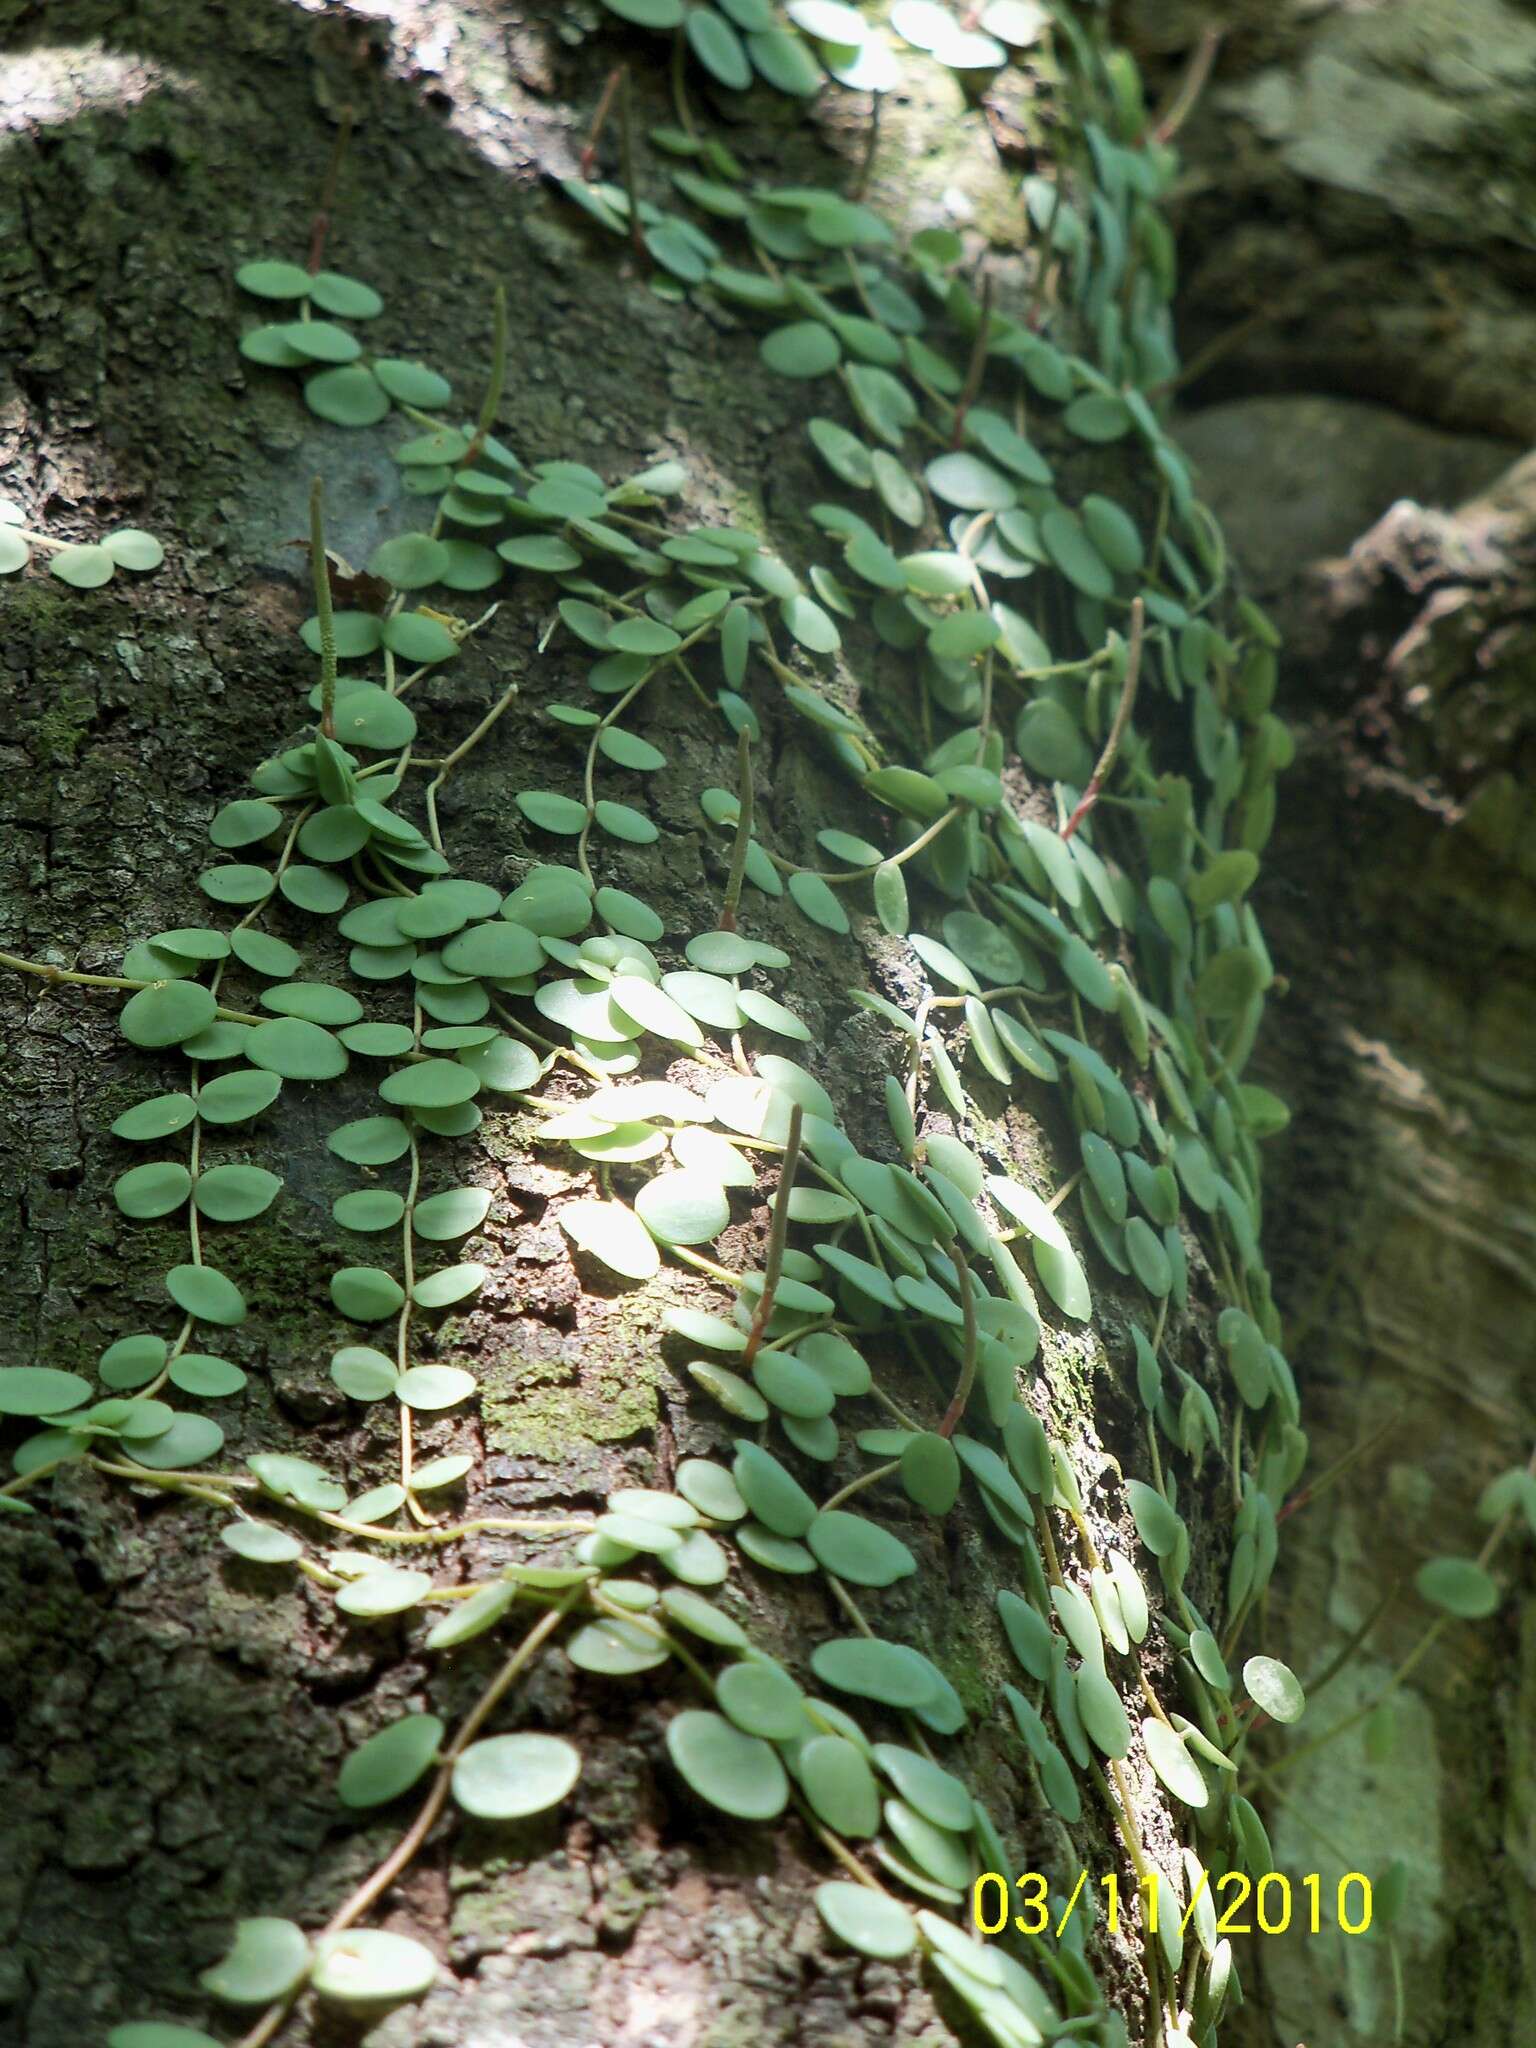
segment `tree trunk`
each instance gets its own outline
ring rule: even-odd
[[[1324,1671],[1347,1639],[1369,1627],[1363,1649],[1316,1702],[1317,1735],[1340,1724],[1339,1740],[1285,1770],[1273,1833],[1280,1862],[1321,1867],[1330,1886],[1345,1870],[1402,1864],[1407,1890],[1389,1945],[1337,1939],[1323,1968],[1313,1940],[1265,1941],[1254,2040],[1507,2041],[1533,1996],[1529,1604],[1447,1630],[1414,1594],[1413,1575],[1436,1554],[1476,1555],[1490,1533],[1474,1512],[1486,1487],[1530,1455],[1533,1421],[1528,1380],[1533,1162],[1527,1016],[1531,975],[1530,725],[1526,686],[1531,465],[1526,461],[1452,513],[1400,499],[1345,557],[1319,560],[1276,599],[1289,631],[1288,697],[1301,745],[1285,819],[1274,841],[1272,932],[1293,984],[1265,1047],[1264,1073],[1297,1107],[1296,1134],[1279,1163],[1270,1240],[1289,1303],[1317,1470],[1347,1469],[1288,1525],[1271,1618],[1273,1642],[1303,1673]],[[1314,399],[1219,407],[1188,430],[1219,474],[1218,442],[1254,450],[1328,443],[1328,422],[1381,451],[1422,453],[1423,429],[1361,422],[1349,403]],[[1504,1547],[1505,1591],[1529,1588],[1530,1557]],[[1482,448],[1460,449],[1460,464],[1487,462]]]
[[[134,940],[197,920],[207,821],[262,761],[307,735],[314,669],[292,632],[314,607],[304,569],[309,478],[325,474],[329,544],[356,567],[403,524],[394,421],[346,437],[305,410],[292,381],[242,360],[233,266],[266,255],[302,259],[340,109],[359,111],[326,258],[384,292],[387,347],[450,372],[465,417],[477,407],[499,280],[512,306],[510,372],[496,430],[527,460],[581,461],[612,483],[665,456],[689,466],[688,520],[761,532],[798,568],[829,553],[805,509],[832,492],[798,430],[808,409],[852,419],[838,398],[763,373],[757,322],[723,300],[664,299],[538,175],[570,176],[616,46],[565,10],[512,22],[490,7],[207,11],[169,3],[144,15],[100,5],[18,10],[0,329],[15,380],[0,409],[0,455],[32,525],[73,540],[125,522],[164,534],[170,560],[156,578],[78,593],[38,572],[0,585],[8,667],[6,951],[109,976]],[[12,1817],[1,1889],[13,2031],[32,2048],[96,2041],[117,2021],[212,2011],[194,1981],[252,1914],[320,1927],[400,1839],[412,1807],[344,1815],[335,1774],[363,1739],[411,1711],[462,1724],[512,1641],[488,1635],[444,1657],[422,1650],[423,1616],[351,1622],[323,1583],[231,1557],[216,1513],[73,1461],[51,1477],[47,1515],[3,1529]],[[369,2033],[381,2047],[526,2042],[530,2048],[914,2045],[970,2038],[965,1972],[852,1955],[816,1917],[815,1887],[845,1872],[804,1816],[741,1826],[695,1797],[668,1757],[667,1727],[705,1700],[676,1664],[623,1681],[588,1677],[556,1646],[530,1667],[491,1725],[571,1736],[584,1763],[571,1799],[526,1821],[443,1825],[366,1918],[426,1943],[443,1966],[433,1990]],[[417,1361],[469,1367],[479,1401],[417,1420],[413,1458],[474,1454],[453,1518],[592,1517],[617,1487],[671,1488],[682,1459],[729,1459],[737,1424],[699,1393],[664,1308],[722,1311],[730,1296],[682,1264],[637,1289],[573,1247],[560,1214],[598,1189],[587,1161],[537,1140],[540,1112],[510,1097],[469,1137],[438,1144],[433,1172],[491,1192],[479,1295],[415,1337]],[[126,1162],[112,1119],[185,1069],[122,1045],[106,995],[33,981],[0,984],[9,1042],[6,1357],[89,1376],[107,1344],[166,1323],[162,1276],[187,1243],[180,1219],[124,1223],[109,1192]],[[858,1598],[878,1630],[929,1655],[965,1709],[961,1740],[935,1743],[1001,1831],[1005,1874],[1044,1871],[1058,1900],[1138,1883],[1115,1818],[1129,1796],[1142,1857],[1181,1888],[1183,1839],[1219,1874],[1229,1849],[1219,1829],[1195,1837],[1135,1740],[1122,1774],[1083,1772],[1082,1824],[1063,1826],[1000,1692],[1026,1682],[997,1623],[999,1590],[1047,1604],[1029,1536],[973,1489],[934,1519],[889,1487],[867,1496],[917,1557],[916,1576]],[[332,1380],[331,1273],[343,1259],[329,1206],[359,1182],[324,1142],[337,1123],[375,1110],[373,1065],[358,1060],[338,1087],[289,1086],[248,1150],[286,1181],[271,1219],[211,1234],[251,1313],[215,1347],[250,1375],[220,1416],[223,1473],[266,1451],[313,1457],[357,1496],[399,1470],[395,1404],[359,1407]],[[535,708],[585,698],[589,651],[550,627],[554,586],[522,578],[493,620],[416,692],[425,753],[446,756],[517,680],[522,694],[444,787],[439,818],[455,871],[506,890],[569,850],[527,820],[515,792],[580,789],[582,739]],[[1122,1479],[1152,1480],[1130,1326],[1156,1320],[1135,1277],[1100,1258],[1076,1198],[1061,1208],[1093,1280],[1092,1318],[1062,1315],[1042,1290],[1040,1356],[1020,1384],[1083,1494],[1082,1520],[1036,1501],[1045,1566],[1086,1587],[1086,1560],[1118,1549],[1177,1628],[1182,1607],[1137,1536]],[[846,937],[749,888],[743,928],[792,956],[775,989],[811,1027],[804,1060],[862,1153],[894,1159],[883,1081],[906,1073],[907,1041],[844,994],[853,987],[913,1012],[927,987],[918,959],[871,916],[861,884]],[[653,844],[595,842],[596,876],[656,906],[668,968],[720,915],[732,840],[703,825],[698,791],[737,784],[733,736],[681,686],[631,723],[669,759],[653,783],[618,786],[661,830]],[[925,63],[887,98],[869,198],[903,233],[957,221],[997,245],[998,310],[1019,313],[1030,280],[1010,178],[953,78]],[[843,752],[754,669],[756,836],[782,860],[827,866],[815,834],[829,825],[899,846],[902,827],[856,788]],[[1077,1172],[1082,1105],[1024,1078],[1002,1087],[969,1060],[963,1112],[925,1074],[922,1122],[1048,1198]],[[1088,1935],[1092,1979],[1051,1945],[1015,1944],[1079,2039],[1175,2039],[1167,1967],[1129,1913]],[[814,124],[763,92],[709,109],[754,177],[850,187],[864,142],[861,97],[836,99]],[[1187,1590],[1220,1623],[1235,1477],[1200,1441],[1194,1392],[1158,1419],[1192,1544]],[[809,1648],[851,1627],[822,1579],[763,1572],[735,1553],[719,1605],[810,1686]],[[836,664],[795,656],[794,676],[868,719],[894,764],[922,764],[913,664],[853,629]],[[1167,1317],[1163,1372],[1215,1398],[1226,1447],[1238,1406],[1214,1336],[1230,1245],[1185,1203],[1189,1298]],[[936,1327],[908,1352],[889,1328],[869,1344],[882,1391],[936,1428],[955,1379]],[[570,1549],[489,1531],[447,1550],[439,1590]],[[710,1250],[732,1272],[764,1264],[776,1177],[770,1167]],[[1062,458],[1072,490],[1128,493],[1153,531],[1156,497],[1115,449]],[[1177,1638],[1152,1629],[1141,1662],[1158,1702],[1194,1714]],[[1050,132],[1032,98],[994,93],[989,127],[1006,149],[1042,152]],[[846,1435],[834,1468],[797,1456],[776,1427],[770,1445],[824,1498],[867,1469]],[[639,127],[670,118],[655,43],[630,39]],[[334,2007],[299,2002],[274,2038],[292,2048],[351,2037]],[[1033,822],[1059,826],[1048,783],[1008,759],[1008,794]],[[1134,875],[1144,848],[1106,805],[1084,831]],[[1304,995],[1339,1030],[1369,1031],[1340,975]],[[1196,775],[1182,723],[1153,712],[1158,768]],[[700,1092],[711,1069],[653,1041],[647,1068]],[[1134,1729],[1148,1706],[1123,1658],[1110,1663]],[[930,878],[913,892],[929,931],[950,905]],[[345,977],[345,952],[319,939],[310,971]],[[1089,1034],[1130,1074],[1114,1019]],[[1076,648],[1067,606],[1053,599],[1042,617]],[[872,1713],[873,1734],[907,1741],[911,1724]],[[661,199],[664,164],[647,150],[640,178]],[[1273,1064],[1314,1096],[1282,1040]]]
[[[1306,1678],[1370,1623],[1363,1647],[1311,1709],[1298,1748],[1337,1723],[1350,1731],[1274,1779],[1277,1858],[1326,1872],[1400,1864],[1407,1888],[1389,1940],[1263,1941],[1259,2000],[1245,2009],[1243,2039],[1500,2043],[1519,2033],[1533,2000],[1530,1602],[1436,1633],[1412,1579],[1432,1555],[1476,1555],[1491,1532],[1474,1512],[1486,1486],[1530,1455],[1532,1127],[1528,1016],[1531,977],[1530,716],[1525,682],[1531,520],[1528,466],[1514,462],[1532,433],[1525,170],[1507,140],[1524,116],[1529,10],[1495,5],[1442,14],[1411,1],[1388,9],[1125,9],[1128,33],[1146,63],[1177,65],[1205,20],[1225,31],[1211,81],[1187,129],[1181,233],[1191,403],[1181,434],[1239,557],[1287,629],[1281,696],[1299,743],[1271,849],[1267,928],[1291,985],[1261,1051],[1260,1070],[1297,1110],[1275,1167],[1267,1238],[1292,1327],[1316,1474],[1347,1468],[1287,1525],[1270,1617],[1273,1642]],[[1504,1545],[1504,1589],[1529,1592],[1529,1552]]]

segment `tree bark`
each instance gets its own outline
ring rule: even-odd
[[[1271,850],[1267,924],[1292,986],[1260,1055],[1261,1072],[1296,1106],[1292,1131],[1277,1149],[1268,1238],[1293,1330],[1316,1474],[1348,1457],[1345,1474],[1288,1522],[1270,1618],[1277,1651],[1315,1677],[1386,1602],[1358,1654],[1311,1709],[1301,1744],[1386,1695],[1390,1705],[1275,1780],[1277,1858],[1326,1870],[1404,1865],[1406,1901],[1391,1940],[1259,1943],[1260,1997],[1241,2016],[1244,2041],[1504,2042],[1532,2005],[1531,1663],[1528,1547],[1501,1555],[1510,1599],[1493,1619],[1447,1630],[1399,1690],[1393,1678],[1431,1619],[1411,1580],[1431,1554],[1476,1554],[1489,1531],[1473,1510],[1488,1481],[1529,1456],[1536,1423],[1530,1400],[1532,1143],[1527,1015],[1531,977],[1530,718],[1523,663],[1530,584],[1530,330],[1524,157],[1507,146],[1520,117],[1532,27],[1528,9],[1494,4],[1445,12],[1410,0],[1394,8],[1125,8],[1131,43],[1171,83],[1203,27],[1223,34],[1207,91],[1179,137],[1187,158],[1180,217],[1188,402],[1183,435],[1240,558],[1288,633],[1280,699],[1300,743]]]
[[[1321,1868],[1330,1884],[1347,1868],[1405,1867],[1406,1901],[1387,1945],[1336,1939],[1324,1964],[1310,1938],[1261,1944],[1261,1996],[1244,2039],[1502,2043],[1532,1998],[1532,1899],[1530,1553],[1517,1542],[1500,1556],[1507,1603],[1489,1621],[1454,1623],[1418,1654],[1434,1615],[1414,1593],[1413,1574],[1434,1554],[1476,1555],[1490,1531],[1473,1510],[1488,1483],[1529,1457],[1536,1430],[1529,1385],[1532,1202],[1536,1187],[1528,1018],[1532,971],[1529,636],[1532,497],[1529,459],[1453,512],[1400,499],[1346,556],[1318,561],[1290,588],[1288,695],[1301,746],[1276,843],[1271,927],[1293,982],[1263,1056],[1265,1074],[1296,1106],[1295,1134],[1278,1162],[1270,1241],[1293,1316],[1316,1472],[1349,1467],[1288,1523],[1272,1609],[1272,1638],[1303,1674],[1322,1673],[1349,1637],[1370,1625],[1363,1648],[1311,1710],[1300,1748],[1336,1724],[1351,1724],[1333,1745],[1278,1770],[1277,1859]]]
[[[1315,4],[1315,0],[1181,0],[1166,6],[1130,0],[1115,10],[1131,47],[1171,92],[1205,31],[1222,37],[1210,82],[1179,138],[1186,160],[1178,215],[1183,263],[1184,347],[1189,368],[1209,362],[1191,388],[1205,400],[1253,391],[1327,391],[1365,398],[1458,430],[1528,440],[1536,433],[1531,371],[1536,355],[1530,177],[1525,148],[1527,79],[1536,50],[1536,21],[1520,0],[1479,0],[1447,10],[1436,0],[1396,0],[1388,7]]]

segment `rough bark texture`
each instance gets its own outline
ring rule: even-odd
[[[1432,1554],[1475,1554],[1487,1532],[1472,1510],[1489,1479],[1528,1456],[1536,1426],[1529,1371],[1536,1154],[1529,1022],[1533,969],[1530,622],[1533,503],[1529,461],[1455,513],[1398,501],[1346,557],[1320,562],[1291,592],[1290,708],[1302,743],[1276,844],[1269,922],[1296,976],[1265,1053],[1271,1078],[1296,1106],[1298,1120],[1277,1177],[1270,1237],[1299,1329],[1297,1351],[1317,1472],[1355,1451],[1350,1472],[1289,1522],[1270,1617],[1276,1651],[1316,1673],[1390,1595],[1386,1617],[1308,1716],[1308,1736],[1377,1699],[1432,1617],[1412,1589],[1412,1573]],[[1287,1802],[1273,1816],[1278,1861],[1326,1874],[1406,1863],[1410,1881],[1395,1946],[1407,2003],[1398,2011],[1392,1961],[1374,1941],[1264,1941],[1256,2040],[1378,2041],[1500,2043],[1531,2007],[1536,1869],[1530,1734],[1536,1703],[1528,1544],[1503,1561],[1510,1599],[1490,1622],[1452,1624],[1394,1702],[1388,1722],[1365,1723],[1276,1781]]]
[[[1180,221],[1186,360],[1211,349],[1183,434],[1239,556],[1289,634],[1280,702],[1301,743],[1267,859],[1266,926],[1293,982],[1258,1064],[1297,1110],[1291,1136],[1276,1150],[1266,1231],[1295,1343],[1314,1473],[1363,1451],[1343,1479],[1288,1522],[1269,1616],[1275,1651],[1313,1675],[1396,1587],[1387,1617],[1307,1717],[1310,1735],[1377,1697],[1430,1618],[1410,1580],[1430,1554],[1476,1551],[1487,1531],[1472,1509],[1489,1477],[1528,1456],[1536,1429],[1530,1378],[1536,1153],[1529,1018],[1532,969],[1531,484],[1526,466],[1493,484],[1533,435],[1529,119],[1536,19],[1514,2],[1142,6],[1117,10],[1145,60],[1172,80],[1207,24],[1225,35],[1205,97],[1180,138],[1188,163]],[[1511,1597],[1491,1622],[1452,1626],[1394,1701],[1395,1736],[1367,1745],[1362,1727],[1276,1781],[1276,1860],[1326,1873],[1406,1862],[1410,1882],[1393,1958],[1379,1941],[1261,1941],[1259,2000],[1243,2014],[1244,2041],[1333,2043],[1502,2044],[1530,2026],[1536,1917],[1530,1549],[1517,1544],[1504,1570]]]
[[[312,672],[290,633],[309,608],[298,542],[310,473],[326,471],[333,545],[358,562],[399,517],[389,429],[344,438],[308,418],[289,383],[239,360],[234,263],[301,249],[339,106],[357,105],[361,132],[338,202],[334,258],[387,291],[389,344],[479,380],[493,279],[509,279],[517,335],[503,431],[528,457],[581,457],[614,476],[667,452],[689,461],[700,509],[771,526],[789,548],[813,488],[792,388],[758,381],[753,334],[649,298],[536,183],[538,169],[568,170],[608,52],[582,48],[585,16],[504,17],[488,9],[164,5],[11,7],[4,179],[1,452],[9,485],[61,536],[127,517],[167,534],[171,560],[158,579],[85,597],[38,575],[4,587],[6,939],[23,951],[109,972],[130,937],[186,920],[206,817],[299,728]],[[125,2015],[206,2011],[191,1982],[244,1912],[322,1919],[400,1830],[338,1822],[333,1772],[348,1747],[410,1704],[454,1715],[486,1677],[481,1647],[429,1671],[392,1626],[348,1630],[309,1587],[280,1592],[220,1551],[211,1521],[66,1472],[51,1517],[4,1538],[4,1671],[12,1746],[2,1910],[7,2039],[74,2048]],[[390,1894],[381,1923],[421,1934],[451,1966],[437,1993],[376,2029],[377,2044],[592,2048],[941,2042],[951,2029],[912,1972],[830,1953],[808,1904],[825,1862],[797,1828],[737,1829],[711,1822],[658,1761],[666,1685],[592,1688],[551,1656],[520,1694],[519,1718],[578,1732],[590,1761],[569,1817],[483,1835],[463,1827]],[[420,1448],[482,1453],[469,1506],[493,1512],[583,1504],[723,1441],[660,1339],[658,1292],[634,1297],[572,1258],[544,1205],[578,1179],[530,1155],[527,1124],[499,1116],[461,1154],[462,1173],[495,1189],[491,1284],[438,1334],[437,1356],[472,1358],[486,1390],[476,1419],[434,1423]],[[6,1356],[86,1369],[104,1342],[158,1313],[170,1226],[122,1227],[105,1197],[121,1162],[106,1127],[146,1083],[102,999],[4,985]],[[220,1246],[253,1311],[225,1348],[253,1377],[225,1420],[232,1454],[299,1444],[360,1485],[389,1471],[393,1428],[357,1421],[325,1374],[336,1325],[325,1303],[329,1200],[351,1181],[322,1145],[332,1123],[369,1105],[360,1080],[353,1108],[287,1109],[270,1158],[290,1183],[281,1219]],[[1035,1795],[993,1708],[1003,1667],[989,1602],[998,1567],[974,1525],[948,1553],[922,1534],[924,1579],[949,1599],[889,1598],[882,1611],[945,1659],[976,1718],[970,1762],[1024,1867],[1075,1873],[1080,1858]],[[569,778],[573,759],[532,718],[508,718],[450,791],[443,826],[468,871],[509,886],[542,848],[511,809],[509,788]],[[732,778],[731,751],[684,716],[667,736],[675,768],[653,799],[665,837],[623,869],[684,932],[709,919],[724,876],[693,791]],[[788,930],[825,1077],[874,1145],[887,1054],[870,1019],[851,1020],[837,990],[893,968],[874,927],[845,944],[796,922]],[[917,219],[1002,207],[953,86],[888,117],[879,197]],[[1133,1420],[1111,1294],[1093,1330],[1048,1338],[1041,1383],[1088,1493]],[[426,744],[459,738],[512,674],[534,702],[569,694],[573,656],[530,660],[540,617],[520,602],[428,694]],[[762,808],[790,854],[848,799],[802,734],[769,728]],[[828,1621],[820,1600],[781,1580],[739,1593],[756,1630],[792,1650]],[[990,1137],[1049,1184],[1061,1139],[998,1097]],[[742,149],[775,170],[841,141],[798,138],[774,101]],[[1140,1963],[1107,1948],[1099,1963],[1134,2013]],[[1171,1862],[1171,1828],[1149,1777],[1150,1847]],[[1096,1869],[1120,1864],[1104,1823],[1082,1836]],[[762,1238],[762,1208],[742,1213],[727,1258]]]
[[[1173,80],[1207,26],[1224,35],[1211,84],[1179,141],[1189,157],[1179,221],[1185,275],[1186,357],[1193,363],[1207,344],[1224,345],[1201,389],[1209,397],[1256,389],[1330,391],[1374,398],[1464,432],[1530,437],[1536,431],[1533,202],[1529,83],[1536,64],[1536,13],[1520,0],[1179,0],[1170,5],[1124,0],[1114,11],[1150,71]]]

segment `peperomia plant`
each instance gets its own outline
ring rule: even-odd
[[[1152,2039],[1209,2043],[1237,1976],[1209,1887],[1272,1862],[1252,1790],[1254,1731],[1301,1716],[1301,1686],[1262,1650],[1237,1663],[1308,1448],[1261,1248],[1260,1147],[1287,1112],[1243,1074],[1275,975],[1250,901],[1291,742],[1274,711],[1275,633],[1232,584],[1221,538],[1153,396],[1173,370],[1167,147],[1148,143],[1129,69],[1075,29],[1061,49],[1088,155],[1074,189],[1031,176],[1019,196],[1038,237],[1027,303],[974,283],[948,230],[911,236],[833,188],[756,185],[688,125],[654,134],[677,201],[652,206],[634,183],[569,181],[568,196],[656,267],[647,288],[712,297],[760,324],[762,370],[805,385],[808,437],[836,492],[809,512],[829,558],[800,566],[761,529],[687,518],[688,474],[670,458],[612,484],[583,462],[519,455],[498,435],[509,345],[502,297],[483,403],[469,420],[436,370],[371,350],[351,329],[385,313],[371,286],[318,265],[259,259],[235,274],[267,315],[239,344],[250,362],[299,374],[310,411],[341,428],[402,422],[394,458],[416,513],[335,600],[318,484],[312,506],[314,729],[273,755],[211,820],[204,917],[139,939],[111,978],[0,956],[20,972],[122,991],[125,1038],[183,1071],[112,1125],[133,1154],[113,1193],[132,1222],[180,1221],[157,1328],[123,1333],[85,1373],[0,1368],[0,1411],[30,1420],[0,1505],[14,1514],[68,1461],[218,1512],[223,1543],[246,1563],[305,1574],[355,1626],[408,1614],[437,1655],[495,1631],[504,1656],[456,1727],[425,1711],[391,1720],[345,1759],[336,1794],[350,1813],[417,1799],[401,1838],[315,1935],[285,1918],[245,1919],[203,1988],[254,2017],[241,2048],[271,2041],[306,1995],[367,2017],[429,1990],[438,1964],[423,1943],[363,1923],[449,1812],[502,1822],[556,1807],[578,1786],[583,1755],[567,1737],[495,1725],[548,1645],[595,1679],[670,1674],[669,1763],[705,1806],[744,1821],[797,1813],[828,1859],[815,1901],[831,1938],[873,1959],[920,1953],[997,2044],[1127,2040],[1064,1897],[1036,1930],[980,1941],[972,1885],[1016,1860],[957,1749],[973,1712],[880,1596],[923,1571],[925,1538],[964,1502],[1009,1563],[996,1618],[1016,1678],[1001,1691],[1021,1770],[1068,1829],[1099,1801],[1140,1884],[1160,1877],[1181,1911],[1140,1918]],[[680,1462],[669,1485],[617,1489],[596,1513],[454,1514],[470,1454],[417,1456],[420,1421],[475,1399],[473,1372],[419,1356],[416,1334],[473,1297],[488,1267],[461,1254],[493,1200],[437,1159],[507,1105],[591,1182],[555,1212],[575,1256],[641,1286],[675,1275],[663,1318],[728,1449]],[[359,1182],[334,1202],[335,1388],[394,1417],[396,1470],[360,1493],[297,1447],[221,1466],[225,1429],[205,1405],[239,1397],[243,1371],[205,1347],[248,1315],[219,1247],[285,1193],[249,1151],[290,1090],[325,1093],[361,1069],[378,1100],[327,1137]],[[1044,1331],[1094,1317],[1093,1263],[1127,1311],[1121,1353],[1146,1449],[1117,1519],[1090,1508],[1034,1376]],[[792,949],[750,933],[766,900],[838,939],[867,933],[877,967],[845,995],[888,1034],[880,1137],[819,1079]],[[569,738],[569,775],[509,796],[548,852],[507,892],[443,832],[442,790],[505,716],[540,718]],[[490,624],[508,581],[547,616],[540,642],[586,667],[577,702],[524,673],[445,754],[419,754],[416,710],[437,672]],[[688,792],[715,843],[718,895],[684,931],[633,882],[625,850],[660,838],[651,792],[677,783],[662,737],[688,720],[715,734],[720,779]],[[850,797],[796,860],[763,827],[761,745],[799,719]],[[818,1581],[833,1629],[794,1668],[754,1642],[725,1588],[741,1572]],[[1181,1494],[1214,1460],[1234,1506],[1226,1584],[1195,1600]],[[1072,1131],[1076,1163],[1061,1187],[1032,1186],[998,1120],[1009,1102]],[[1424,1591],[1455,1613],[1488,1609],[1487,1558],[1427,1567]],[[770,1210],[761,1260],[729,1264],[716,1243],[760,1191]],[[1192,1278],[1219,1292],[1219,1375],[1198,1372]],[[845,9],[795,1],[787,13],[821,47],[855,48]],[[1174,1861],[1160,1863],[1146,1822],[1154,1783],[1191,1825]],[[109,2034],[110,2048],[197,2048],[195,2028],[135,2020]],[[1054,32],[1043,10],[999,5],[982,22],[1002,47]],[[682,27],[721,83],[729,46],[703,6]],[[1500,1537],[1533,1507],[1528,1473],[1495,1489]],[[899,32],[957,63],[926,8],[901,7]],[[481,1537],[525,1541],[526,1559],[488,1565]],[[648,26],[677,27],[681,10],[622,8]],[[771,35],[739,21],[757,68]]]

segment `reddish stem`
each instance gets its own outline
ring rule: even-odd
[[[312,221],[310,246],[307,264],[308,273],[312,278],[321,268],[341,169],[350,140],[355,112],[350,103],[341,108],[339,124],[318,203]]]

